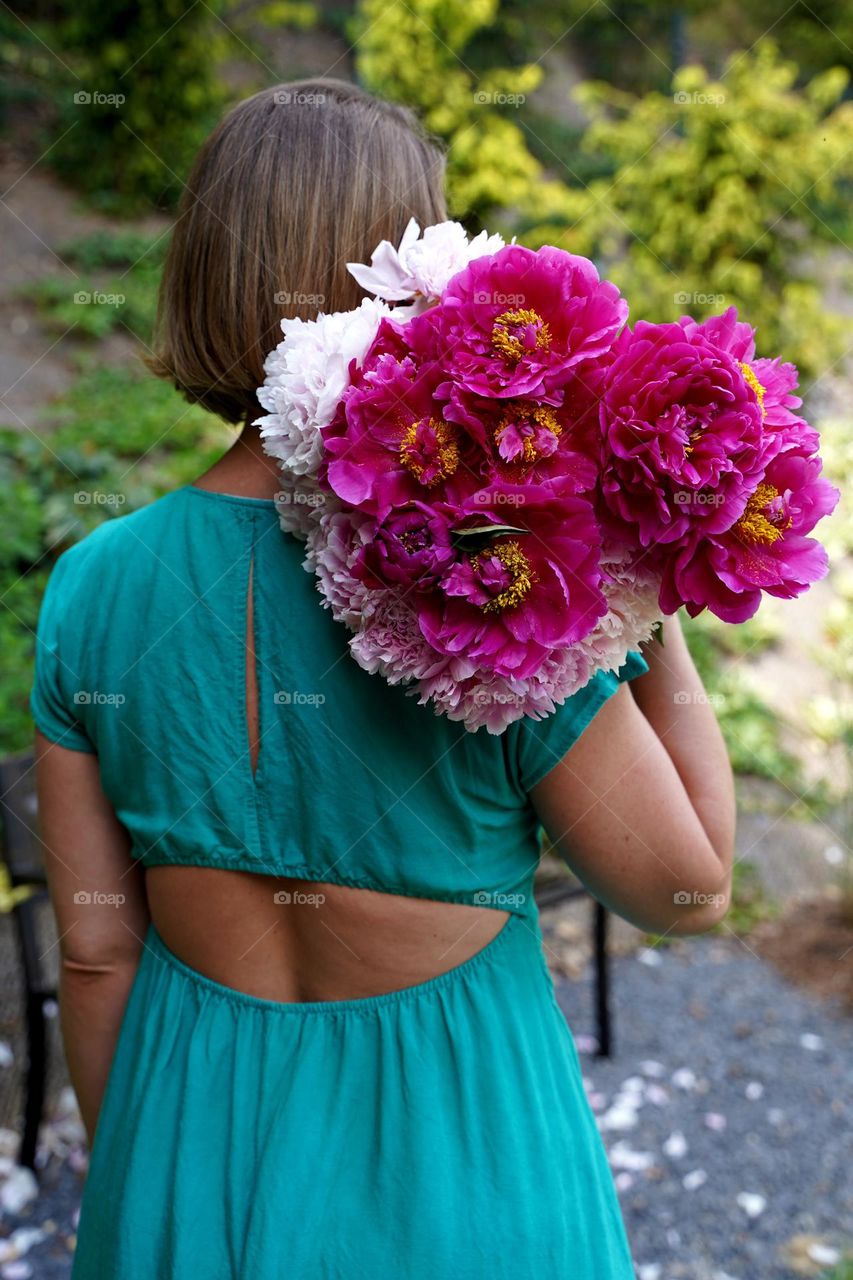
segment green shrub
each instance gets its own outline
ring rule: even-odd
[[[848,76],[841,68],[821,74],[801,90],[795,89],[797,67],[779,60],[773,45],[766,41],[753,52],[734,55],[720,81],[713,81],[700,66],[685,67],[673,79],[673,92],[632,96],[604,83],[582,85],[578,94],[592,121],[582,140],[583,150],[610,160],[614,173],[570,194],[571,215],[563,225],[531,228],[526,239],[539,243],[555,238],[567,248],[597,259],[630,299],[633,319],[668,320],[686,313],[701,317],[737,304],[743,317],[757,328],[759,353],[795,360],[806,378],[825,372],[843,355],[849,340],[849,322],[827,310],[816,276],[820,274],[819,250],[844,248],[826,221],[847,201],[845,183],[853,174],[853,102],[840,102]]]
[[[232,438],[226,426],[196,406],[188,406],[171,387],[154,379],[140,366],[125,368],[95,366],[78,376],[69,392],[52,407],[53,428],[42,442],[32,435],[9,429],[0,431],[0,633],[0,755],[22,750],[31,742],[32,728],[28,708],[38,607],[55,556],[103,520],[137,509],[178,485],[192,481],[216,459]],[[76,495],[93,491],[110,495],[111,502],[80,502]]]
[[[103,208],[127,209],[150,203],[165,208],[175,203],[195,153],[227,100],[219,68],[229,46],[228,30],[217,20],[222,0],[200,3],[183,0],[77,0],[63,28],[64,60],[71,69],[55,90],[59,121],[49,161],[59,173]]]
[[[498,0],[361,0],[351,31],[359,77],[370,91],[415,108],[430,131],[447,143],[448,197],[453,214],[478,222],[517,210],[530,221],[566,212],[562,183],[551,181],[528,147],[516,110],[541,81],[542,69],[532,62],[519,66],[469,65],[470,45],[485,32],[498,14]]]

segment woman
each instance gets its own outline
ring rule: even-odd
[[[340,82],[319,80],[270,89],[237,106],[206,142],[189,181],[164,276],[155,371],[243,430],[233,448],[197,481],[126,517],[110,521],[59,558],[42,608],[34,695],[41,821],[60,936],[62,1024],[71,1074],[92,1146],[73,1280],[322,1280],[326,1278],[628,1280],[634,1272],[605,1154],[585,1098],[577,1056],[546,970],[532,888],[540,825],[595,896],[641,928],[671,935],[703,931],[723,916],[731,883],[733,784],[719,732],[674,617],[644,658],[634,653],[618,676],[601,674],[545,722],[519,722],[500,737],[469,733],[354,665],[343,631],[320,606],[298,542],[280,532],[273,498],[278,478],[253,426],[264,355],[277,342],[280,316],[352,308],[361,296],[344,263],[367,258],[380,239],[397,240],[412,215],[424,226],[444,218],[441,157],[407,113]]]

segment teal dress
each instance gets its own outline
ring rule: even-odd
[[[173,955],[150,925],[112,1063],[83,1196],[73,1280],[580,1280],[631,1280],[634,1272],[607,1159],[585,1094],[578,1057],[546,968],[532,884],[540,837],[529,790],[558,762],[620,682],[648,670],[637,653],[617,675],[602,673],[546,721],[520,721],[502,735],[472,734],[356,666],[347,653],[347,633],[322,607],[299,543],[281,532],[272,501],[213,494],[189,485],[130,515],[109,521],[60,557],[50,579],[39,621],[32,714],[43,735],[67,748],[97,753],[103,786],[143,865],[200,865],[347,885],[510,912],[497,937],[473,957],[431,980],[378,996],[333,1002],[280,1003],[240,993],[197,972]],[[261,746],[253,773],[245,710],[245,613],[252,582]]]

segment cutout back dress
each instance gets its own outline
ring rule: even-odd
[[[281,532],[274,502],[184,487],[129,515],[109,520],[58,558],[39,617],[32,713],[40,732],[66,748],[97,753],[102,784],[142,863],[230,868],[508,911],[506,923],[483,951],[433,979],[385,994],[354,1000],[278,1003],[227,988],[181,962],[150,924],[107,1083],[82,1204],[72,1280],[517,1280],[633,1280],[633,1267],[606,1155],[586,1098],[577,1053],[547,970],[533,889],[540,833],[528,792],[563,756],[620,682],[648,670],[640,654],[631,654],[619,674],[601,673],[545,721],[520,720],[499,736],[469,732],[356,666],[347,651],[347,632],[322,608],[299,543]],[[253,771],[245,703],[245,621],[251,587],[260,747]]]

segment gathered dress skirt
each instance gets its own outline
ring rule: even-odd
[[[81,1211],[72,1280],[519,1280],[632,1280],[634,1271],[606,1154],[586,1097],[574,1041],[554,995],[537,923],[514,913],[484,950],[437,978],[385,995],[334,1002],[278,1003],[237,992],[189,968],[166,947],[152,923],[125,1013],[94,1143]]]

